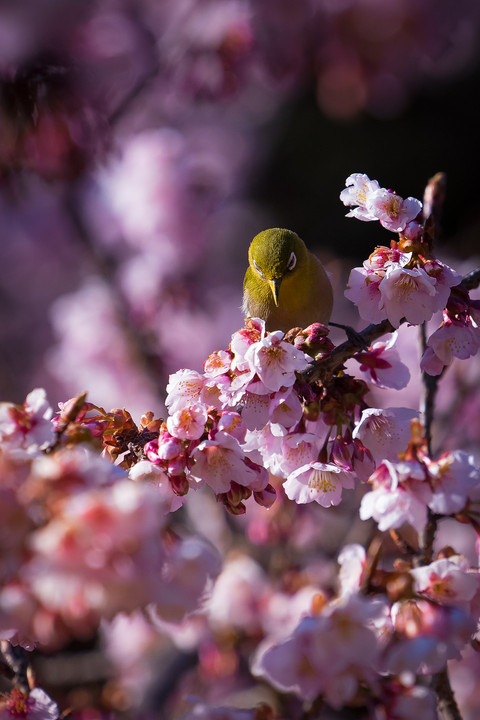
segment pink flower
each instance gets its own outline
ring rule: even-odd
[[[471,322],[458,321],[447,318],[443,324],[429,337],[427,344],[444,365],[448,365],[454,357],[461,359],[466,359],[476,354],[480,347],[480,329]]]
[[[435,673],[444,668],[447,660],[461,657],[460,653],[469,641],[475,626],[474,619],[458,608],[441,605],[422,599],[420,600],[411,600],[395,603],[392,607],[392,618],[395,631],[395,635],[382,660],[383,670],[391,674],[396,674],[409,672],[427,674]]]
[[[401,362],[398,352],[394,346],[397,339],[398,333],[393,333],[391,338],[387,343],[380,341],[373,344],[368,350],[357,353],[353,358],[360,363],[360,369],[367,379],[377,387],[382,388],[392,388],[398,390],[406,387],[410,379],[410,373],[408,368],[405,364]]]
[[[255,344],[264,338],[265,334],[265,321],[259,318],[246,318],[246,327],[234,333],[231,340],[230,347],[232,354],[233,352],[232,369],[242,371],[249,370],[249,364],[245,356],[251,345]]]
[[[207,377],[215,377],[227,373],[230,369],[232,358],[231,353],[221,350],[213,353],[204,361],[204,372]]]
[[[435,461],[425,458],[430,484],[433,490],[433,494],[428,504],[434,512],[445,515],[460,512],[465,506],[471,491],[479,485],[480,479],[480,470],[475,464],[474,457],[462,451],[445,452]]]
[[[192,464],[188,475],[199,485],[208,484],[216,494],[225,493],[229,491],[232,482],[257,490],[262,490],[267,483],[263,483],[263,487],[258,487],[258,474],[245,463],[245,456],[238,442],[234,437],[222,432],[218,432],[213,440],[203,440],[191,453]]]
[[[331,463],[311,462],[300,467],[289,475],[283,486],[288,498],[300,504],[308,503],[315,501],[323,507],[327,507],[340,504],[342,497],[342,490],[346,488],[350,489],[354,488],[355,475]]]
[[[428,484],[425,480],[425,473],[421,465],[415,462],[402,462],[394,464],[386,459],[376,470],[369,480],[375,488],[363,496],[360,506],[359,515],[362,520],[373,518],[377,523],[380,531],[385,531],[391,528],[397,528],[407,522],[418,532],[422,532],[427,520],[427,504],[432,495]]]
[[[290,344],[283,341],[284,333],[280,331],[276,331],[267,335],[260,341],[250,346],[245,354],[245,359],[251,370],[255,371],[264,387],[261,394],[265,393],[276,392],[283,387],[289,387],[293,385],[296,379],[295,372],[304,370],[309,362],[309,357]]]
[[[415,581],[415,591],[425,597],[441,604],[449,605],[469,610],[469,603],[475,595],[480,586],[480,579],[478,574],[469,572],[469,565],[465,558],[458,556],[452,556],[448,558],[442,558],[422,567],[413,568],[410,572]]]
[[[364,267],[356,267],[351,270],[344,296],[351,301],[357,306],[360,315],[365,321],[373,323],[378,323],[385,319],[382,296],[379,288],[385,273],[376,273]]]
[[[414,220],[422,209],[422,203],[418,200],[412,197],[404,199],[393,192],[384,188],[380,188],[369,193],[366,199],[366,207],[367,213],[375,219],[378,219],[383,227],[393,232],[400,232],[404,230],[407,224]]]
[[[150,612],[169,622],[180,622],[186,614],[197,610],[206,600],[208,591],[221,569],[221,557],[214,547],[199,538],[192,537],[176,542],[168,549],[162,569],[162,582],[154,604],[149,607]]]
[[[356,426],[352,434],[353,438],[358,438],[372,454],[374,459],[379,462],[385,459],[397,459],[398,453],[405,450],[411,437],[410,425],[412,420],[418,416],[417,412],[407,408],[392,408],[386,409],[368,408],[363,411],[360,421]]]
[[[296,425],[301,420],[303,413],[303,407],[296,391],[292,389],[291,391],[279,392],[272,397],[270,403],[270,418],[271,422],[279,424],[286,428],[290,428]]]
[[[281,448],[279,455],[279,468],[283,477],[287,477],[299,468],[315,461],[321,448],[322,441],[318,436],[308,433],[289,433],[283,437]]]
[[[425,351],[421,360],[420,367],[422,371],[432,376],[436,376],[440,374],[444,369],[445,365],[440,358],[436,355],[431,347],[427,347]]]
[[[185,406],[198,401],[205,381],[204,377],[199,373],[195,371],[187,369],[182,369],[171,375],[166,388],[167,394],[165,403],[171,413]]]
[[[303,618],[288,638],[279,640],[268,638],[259,646],[252,662],[252,671],[254,675],[266,678],[272,685],[280,690],[293,692],[307,703],[322,694],[333,707],[340,708],[354,698],[360,684],[375,685],[376,681],[375,669],[381,648],[375,628],[380,613],[384,612],[383,604],[354,595],[350,595],[325,605],[319,616]]]
[[[353,543],[344,547],[338,556],[338,562],[340,566],[339,574],[340,590],[341,595],[344,595],[358,592],[361,586],[362,577],[366,564],[366,552],[364,547],[357,543]]]
[[[386,315],[394,327],[398,327],[403,317],[411,324],[418,325],[430,319],[435,311],[443,309],[445,304],[439,301],[436,291],[436,280],[432,278],[421,268],[416,267],[409,269],[393,263],[387,270],[385,277],[379,287],[382,299],[382,305]]]
[[[266,576],[260,565],[250,557],[246,555],[241,555],[230,558],[226,561],[216,581],[207,604],[209,622],[215,631],[231,631],[232,628],[241,630],[246,633],[257,633],[261,627],[262,612],[261,611],[269,592],[269,584]]]
[[[356,173],[349,176],[346,181],[347,188],[341,192],[340,199],[347,206],[357,206],[347,214],[347,217],[354,217],[363,221],[379,220],[383,227],[393,232],[402,232],[409,223],[415,219],[422,209],[422,202],[412,197],[404,199],[390,190],[380,187],[378,181],[372,180],[365,174]]]
[[[53,411],[46,398],[45,390],[38,388],[28,394],[23,405],[17,405],[7,402],[0,403],[0,437],[4,450],[21,456],[26,455],[37,455],[55,440],[54,430],[51,420]]]
[[[35,687],[28,694],[14,688],[9,695],[4,695],[0,703],[0,720],[58,720],[60,713],[58,706],[41,688]]]
[[[367,221],[376,220],[376,216],[372,215],[367,209],[367,202],[370,195],[380,188],[379,183],[375,180],[372,181],[366,174],[358,173],[353,173],[345,180],[346,188],[340,192],[340,200],[347,206],[357,206],[347,214],[347,217],[355,217],[358,219]]]
[[[205,424],[207,420],[207,412],[205,407],[199,403],[194,403],[177,410],[167,419],[167,428],[171,435],[183,440],[195,440],[200,438],[205,431]]]

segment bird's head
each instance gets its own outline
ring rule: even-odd
[[[278,305],[279,291],[282,280],[287,276],[296,272],[303,263],[307,254],[306,246],[296,233],[287,229],[273,228],[262,231],[256,235],[250,244],[248,256],[250,266],[254,272],[269,284],[276,305]]]

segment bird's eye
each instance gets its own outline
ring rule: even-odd
[[[254,259],[253,260],[253,264],[255,268],[255,269],[262,278],[264,277],[264,276],[263,272],[262,272]]]
[[[297,259],[296,260],[296,256],[294,252],[292,252],[289,259],[287,267],[288,270],[291,271],[295,268]]]

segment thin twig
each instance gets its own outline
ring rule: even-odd
[[[445,668],[444,670],[434,675],[432,679],[432,689],[436,692],[438,700],[438,709],[444,720],[462,720],[462,716],[460,712],[452,690],[447,669]]]
[[[445,197],[446,178],[443,173],[439,173],[429,180],[425,190],[424,201],[425,225],[429,227],[429,241],[433,247],[438,237],[441,214]],[[461,715],[451,687],[447,667],[432,676],[431,685],[436,693],[438,711],[444,720],[461,720]],[[434,420],[435,404],[439,381],[442,375],[432,376],[423,371],[422,376],[423,393],[421,406],[428,457],[432,457],[432,428]],[[431,563],[433,559],[433,548],[438,525],[437,516],[428,508],[427,522],[423,531],[419,536],[419,551],[417,562],[425,565]],[[420,339],[423,354],[427,347],[426,322],[420,327]],[[467,283],[473,281],[472,274],[470,272]],[[465,286],[466,278],[461,283]]]

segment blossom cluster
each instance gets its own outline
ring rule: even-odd
[[[54,423],[47,419],[53,414],[42,389],[31,392],[22,406],[2,402],[0,423],[2,484],[0,505],[2,560],[0,567],[0,638],[32,650],[37,644],[50,649],[61,647],[72,638],[88,638],[97,631],[101,621],[120,612],[130,612],[139,607],[151,606],[159,614],[177,620],[197,607],[210,580],[218,574],[220,562],[217,552],[199,538],[170,537],[166,517],[171,508],[171,500],[163,495],[152,482],[134,482],[121,467],[114,464],[83,442],[55,446]]]
[[[399,240],[391,242],[390,247],[377,247],[363,265],[351,271],[345,296],[356,304],[362,318],[375,324],[387,318],[396,329],[403,320],[414,326],[429,321],[436,312],[443,312],[443,321],[439,328],[429,336],[420,367],[431,375],[438,375],[454,358],[465,359],[476,354],[480,346],[479,302],[471,299],[467,290],[460,285],[461,276],[447,265],[434,257],[426,224],[429,218],[423,211],[422,202],[412,197],[404,199],[392,191],[380,187],[378,182],[361,173],[354,173],[346,179],[347,188],[340,193],[340,198],[346,206],[354,206],[347,215],[365,221],[378,220],[386,229],[399,234]]]

